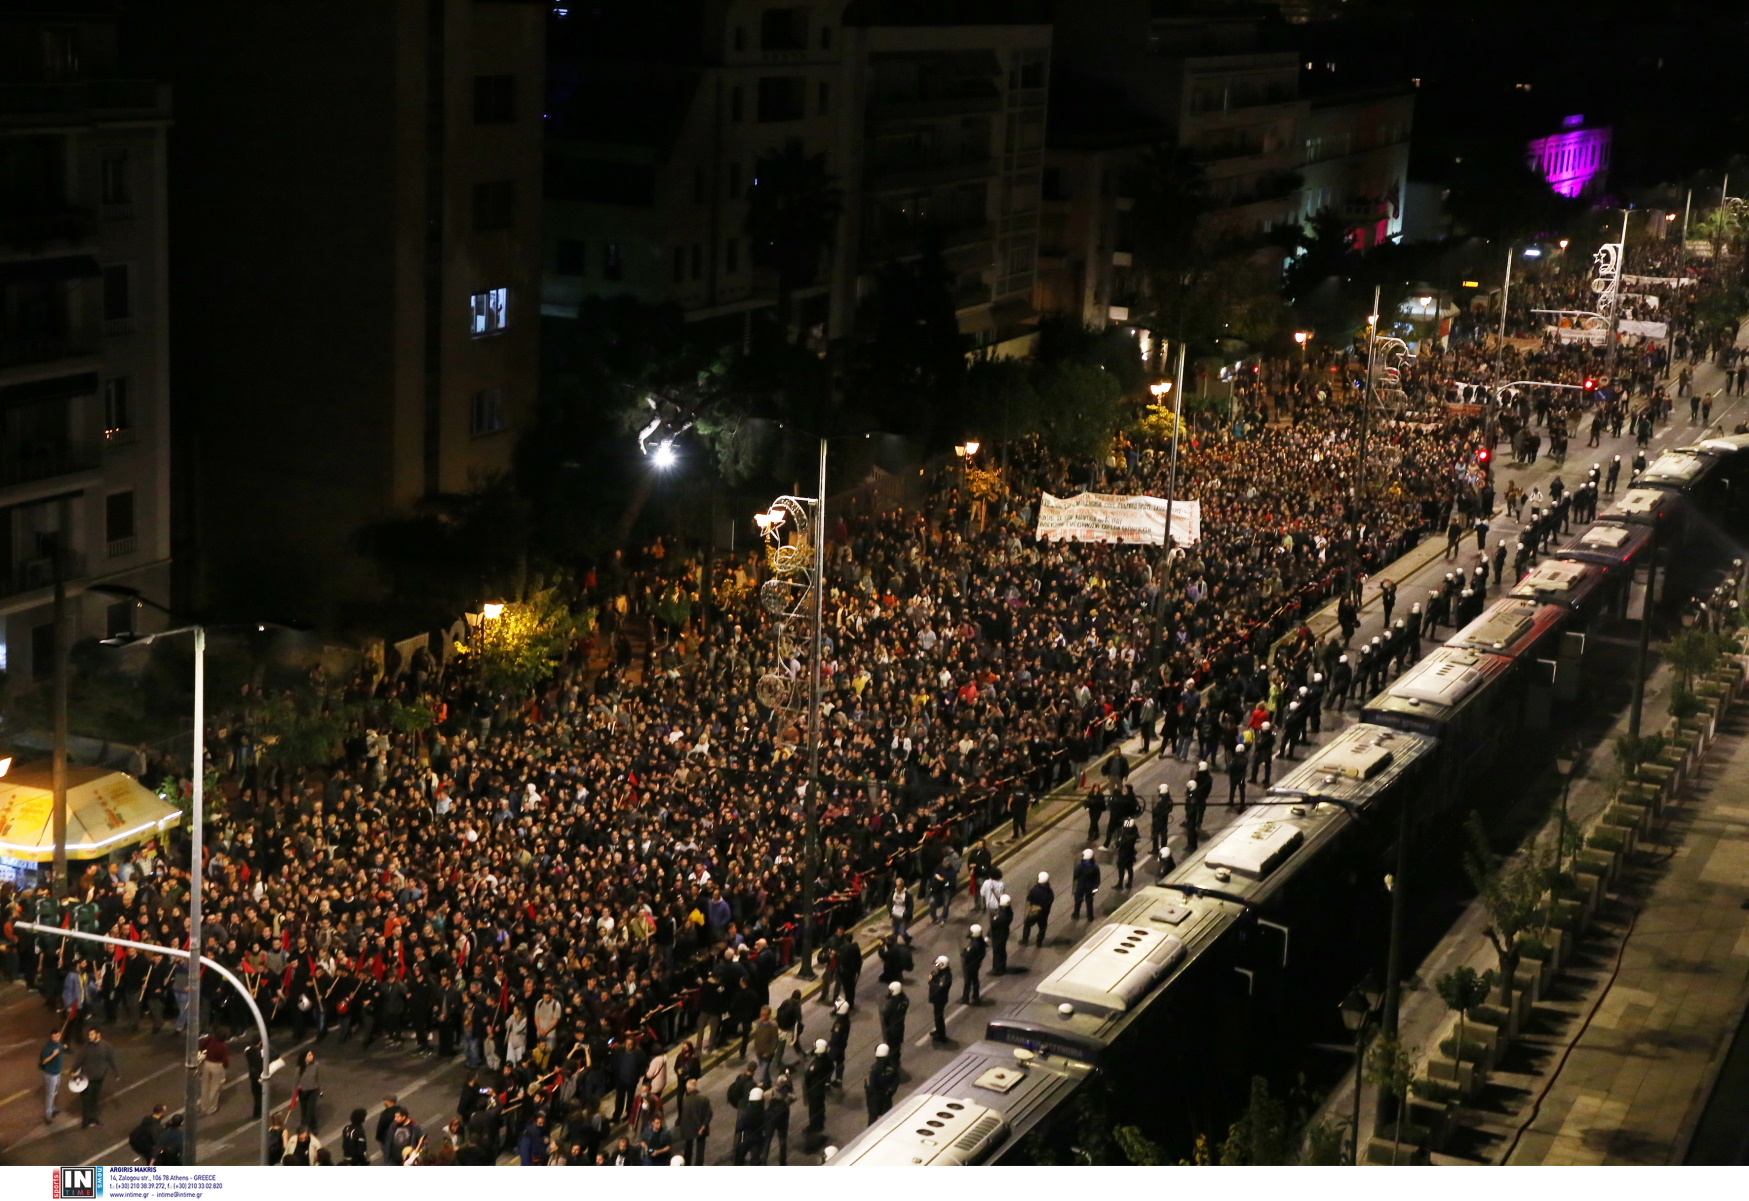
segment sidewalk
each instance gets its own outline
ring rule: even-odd
[[[1714,1065],[1725,1055],[1749,999],[1749,772],[1749,723],[1739,711],[1729,716],[1716,751],[1709,756],[1692,799],[1684,799],[1605,909],[1587,961],[1571,976],[1586,984],[1580,995],[1537,1006],[1551,1034],[1530,1049],[1535,1059],[1546,1048],[1548,1076],[1540,1083],[1529,1074],[1523,1115],[1502,1115],[1517,1130],[1493,1161],[1516,1165],[1678,1164],[1710,1091]],[[1514,1090],[1521,1080],[1502,1072],[1496,1081]]]

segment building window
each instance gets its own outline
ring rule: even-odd
[[[676,245],[673,252],[673,282],[677,284],[684,282],[686,277],[686,265],[687,251],[684,245]]]
[[[761,50],[766,52],[779,51],[800,51],[806,48],[804,12],[800,9],[788,8],[771,8],[761,13]]]
[[[107,549],[109,557],[117,557],[132,553],[136,548],[135,507],[133,490],[128,490],[107,495],[105,502],[105,522]]]
[[[41,37],[43,78],[45,82],[63,82],[79,78],[81,73],[80,32],[76,27],[51,26],[42,28]]]
[[[128,168],[128,156],[125,148],[103,152],[100,162],[100,196],[102,205],[106,208],[126,207],[132,203],[131,184]]]
[[[744,27],[736,26],[733,31],[733,47],[736,52],[741,52],[745,50],[745,31]]]
[[[769,76],[758,80],[758,103],[757,118],[759,122],[766,123],[798,120],[804,117],[805,78],[798,76]]]
[[[579,277],[586,275],[586,243],[581,240],[560,240],[557,245],[555,268],[558,275]]]
[[[724,265],[725,273],[731,275],[738,273],[739,267],[739,243],[738,238],[731,237],[726,239],[724,247]]]
[[[738,85],[730,89],[730,122],[740,123],[743,119],[742,90]]]
[[[819,45],[822,50],[830,50],[832,42],[832,28],[828,25],[822,25],[820,32]]]
[[[106,441],[113,443],[123,441],[131,436],[133,428],[131,405],[131,376],[117,376],[105,380],[102,387]]]
[[[817,105],[818,115],[827,115],[829,111],[829,82],[820,81],[817,88],[818,96]]]
[[[489,232],[509,229],[514,224],[515,188],[514,181],[505,180],[476,184],[473,191],[473,228],[475,232]]]
[[[477,124],[496,124],[514,122],[514,76],[509,74],[481,75],[474,77],[474,119]]]
[[[490,388],[475,392],[472,398],[470,417],[470,435],[477,437],[502,432],[508,428],[508,419],[503,388]]]
[[[131,302],[131,270],[127,264],[111,264],[102,268],[103,316],[106,324],[113,328],[131,320],[133,313]]]
[[[742,178],[741,165],[737,162],[731,162],[727,169],[727,188],[730,198],[740,198],[742,187]]]
[[[122,600],[110,603],[106,607],[106,636],[111,638],[134,634],[133,625],[136,607],[134,601]]]
[[[502,332],[507,326],[507,288],[496,288],[471,295],[470,301],[470,331],[474,337],[491,336]]]
[[[620,281],[623,277],[623,254],[622,247],[616,243],[609,242],[603,245],[603,277],[609,281]]]

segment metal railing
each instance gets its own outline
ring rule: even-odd
[[[44,557],[22,561],[0,572],[0,599],[52,587],[54,582],[54,570],[52,558]],[[75,552],[66,552],[63,556],[63,579],[69,581],[82,578],[88,573],[85,556]]]

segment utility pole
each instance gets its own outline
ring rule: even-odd
[[[815,891],[819,867],[819,823],[822,800],[820,783],[821,725],[823,671],[825,564],[828,440],[823,435],[819,440],[817,491],[813,553],[814,567],[814,599],[811,692],[809,710],[809,776],[808,801],[804,816],[803,912],[801,925],[799,979],[812,979],[811,930],[816,902]]]
[[[1692,198],[1692,187],[1686,191],[1682,230],[1682,239],[1684,254],[1686,254]]]
[[[1647,584],[1642,606],[1629,731],[1630,737],[1638,738],[1640,734],[1649,645],[1649,638],[1657,565],[1659,523],[1655,516],[1649,543]]]
[[[1617,358],[1617,351],[1620,287],[1621,280],[1626,271],[1626,237],[1628,225],[1629,211],[1624,208],[1620,241],[1620,252],[1617,258],[1615,273],[1607,291],[1609,324],[1609,343],[1606,361],[1606,373],[1610,378],[1612,391],[1617,388],[1613,375]]]
[[[1357,450],[1354,496],[1355,515],[1358,520],[1364,501],[1365,479],[1365,460],[1370,413],[1373,402],[1377,325],[1381,315],[1379,309],[1381,294],[1381,285],[1375,285],[1372,310],[1370,315],[1367,372],[1363,396],[1360,432]]]
[[[1180,339],[1178,352],[1174,390],[1174,422],[1168,479],[1166,527],[1162,546],[1150,644],[1150,673],[1156,675],[1163,658],[1163,622],[1172,545],[1172,522],[1175,500],[1178,453],[1182,427],[1182,408],[1185,355],[1184,343]]]
[[[53,825],[54,847],[52,892],[57,902],[70,892],[67,853],[67,759],[69,735],[68,709],[69,671],[66,611],[64,528],[53,537],[52,577],[53,581],[53,741],[51,767],[53,798]]]

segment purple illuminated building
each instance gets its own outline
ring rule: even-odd
[[[1605,184],[1610,161],[1612,130],[1608,127],[1585,128],[1583,113],[1563,118],[1563,132],[1532,140],[1527,146],[1527,160],[1532,169],[1542,176],[1554,191],[1565,197],[1591,197],[1601,192]]]

